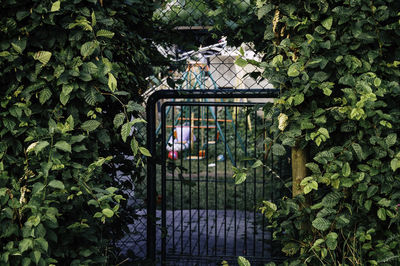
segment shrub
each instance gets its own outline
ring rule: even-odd
[[[398,101],[400,92],[399,77],[399,18],[400,2],[391,0],[366,1],[362,0],[287,1],[258,0],[251,9],[253,13],[248,23],[235,31],[242,32],[263,23],[262,30],[254,32],[255,37],[237,34],[230,37],[232,41],[254,42],[254,46],[264,55],[263,63],[239,60],[240,65],[248,63],[256,64],[265,69],[260,77],[268,79],[277,88],[281,89],[281,96],[275,106],[281,110],[280,121],[276,118],[274,131],[277,139],[275,146],[284,145],[306,149],[309,156],[309,175],[301,184],[303,194],[293,199],[283,199],[273,217],[275,229],[274,237],[282,243],[284,253],[288,256],[294,256],[291,265],[306,263],[318,265],[359,264],[392,265],[399,261],[399,213],[396,206],[400,201],[400,181],[398,172],[400,167],[400,152],[397,135],[400,126]]]
[[[151,63],[156,55],[148,38],[153,33],[151,17],[156,7],[154,1],[80,1],[17,1],[1,1],[0,36],[0,149],[0,265],[56,264],[61,265],[85,265],[106,263],[110,252],[108,247],[111,233],[110,222],[119,216],[121,206],[127,207],[117,183],[111,176],[118,170],[127,172],[139,179],[142,165],[142,155],[148,155],[148,151],[139,145],[135,136],[129,137],[133,125],[144,122],[139,119],[132,120],[140,109],[141,93],[147,86],[146,78],[153,73]],[[126,159],[126,155],[134,153],[135,158]]]

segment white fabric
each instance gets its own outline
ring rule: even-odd
[[[173,135],[169,138],[168,143],[166,148],[168,151],[172,151],[172,150],[176,151],[180,151],[188,149],[190,147],[191,139],[191,127],[189,126],[176,126],[174,131],[176,134],[172,134]],[[196,138],[193,134],[193,141],[196,141]],[[174,139],[174,135],[177,137],[175,138]]]

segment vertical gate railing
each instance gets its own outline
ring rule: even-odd
[[[264,262],[273,260],[271,240],[272,236],[265,228],[267,223],[257,209],[262,199],[272,199],[279,195],[270,182],[274,179],[266,177],[273,174],[278,175],[282,166],[276,165],[279,161],[274,160],[273,156],[265,156],[265,147],[263,141],[266,129],[261,130],[259,111],[255,102],[226,102],[227,99],[237,98],[256,99],[275,98],[278,94],[278,90],[210,90],[176,91],[157,91],[149,99],[147,106],[147,143],[152,156],[148,161],[147,200],[147,257],[151,260],[164,264],[168,262],[186,261],[219,262],[226,260],[230,261],[240,255],[248,257],[253,262]],[[174,132],[182,136],[184,127],[190,128],[191,140],[186,144],[188,152],[182,149],[183,142],[176,144],[171,142],[174,138]],[[156,118],[155,105],[160,100],[168,100],[162,105],[161,116],[162,133],[160,137],[156,136]],[[233,174],[239,180],[242,174],[247,174],[247,180],[239,185],[234,185]],[[260,158],[265,166],[261,171],[250,167]],[[176,150],[181,150],[179,158],[175,158]],[[209,147],[208,142],[213,143],[213,148]],[[168,115],[167,108],[172,111]],[[193,139],[196,134],[197,142]],[[160,152],[156,149],[159,144]]]

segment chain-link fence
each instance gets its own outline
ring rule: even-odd
[[[253,64],[244,65],[237,62],[239,57],[255,62],[261,62],[262,55],[256,53],[251,43],[229,45],[227,36],[231,33],[216,27],[216,20],[222,17],[214,1],[210,0],[170,0],[164,2],[154,13],[154,23],[159,25],[164,33],[154,44],[161,55],[165,58],[164,62],[154,63],[155,75],[149,78],[150,86],[142,95],[145,101],[155,92],[159,90],[197,90],[206,89],[219,90],[242,89],[269,89],[273,87],[267,81],[260,79],[260,70]],[[122,239],[114,240],[119,251],[115,256],[115,261],[143,264],[147,255],[146,251],[147,239],[146,228],[147,218],[147,195],[146,168],[139,165],[129,165],[134,169],[128,169],[123,165],[115,165],[118,170],[115,179],[123,186],[127,199],[126,205],[127,214],[131,219],[123,220],[126,233]],[[241,14],[252,15],[251,9],[255,6],[249,1],[235,1],[229,2],[239,11],[238,20]],[[134,134],[145,143],[146,139],[145,127],[136,128]],[[235,22],[231,20],[226,21],[230,30],[235,29]],[[159,122],[161,117],[159,103],[156,114]],[[247,101],[247,99],[236,99],[233,101]],[[155,133],[159,133],[160,125]],[[234,12],[228,16],[235,16]],[[129,156],[124,158],[129,160]]]

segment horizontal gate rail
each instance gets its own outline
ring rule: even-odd
[[[159,100],[170,99],[223,99],[244,98],[248,99],[267,98],[277,98],[279,95],[279,90],[273,89],[248,89],[244,90],[236,89],[234,90],[164,90],[158,91],[151,95],[148,100],[146,108],[147,126],[147,146],[153,157],[148,158],[147,167],[148,174],[147,179],[147,258],[152,261],[155,261],[157,256],[156,251],[156,213],[157,195],[156,188],[157,184],[156,179],[156,164],[157,158],[155,158],[156,150],[156,109],[156,105]],[[205,106],[231,106],[260,105],[260,103],[241,103],[219,102],[204,102],[200,103],[192,102],[169,102],[162,106],[164,111],[167,105],[173,106],[176,105],[183,105],[196,106],[200,105]],[[165,121],[165,114],[162,112],[164,119]],[[166,204],[164,200],[162,204]],[[165,157],[165,152],[162,156]]]

